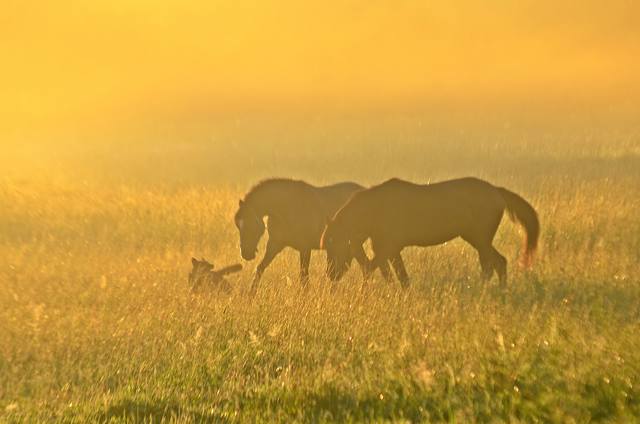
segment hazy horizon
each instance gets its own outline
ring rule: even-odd
[[[423,3],[415,1],[388,2],[279,2],[223,1],[205,4],[172,1],[159,5],[145,0],[55,3],[11,2],[3,15],[0,42],[4,55],[0,92],[1,133],[5,140],[55,142],[55,136],[93,136],[106,132],[125,134],[143,129],[192,127],[195,123],[255,115],[278,113],[341,114],[374,110],[393,111],[429,110],[444,107],[482,111],[497,105],[537,103],[543,111],[547,102],[571,110],[631,110],[640,104],[640,4],[627,1],[602,2],[588,1],[573,6],[568,2],[496,2],[489,6],[477,1]]]

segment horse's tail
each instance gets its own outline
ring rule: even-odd
[[[523,198],[517,194],[504,188],[498,188],[498,189],[506,204],[507,211],[512,219],[520,224],[524,227],[526,233],[525,244],[525,253],[522,259],[522,263],[527,267],[531,265],[532,258],[537,247],[540,229],[538,214],[532,206]]]
[[[224,275],[241,271],[242,269],[242,265],[238,264],[228,266],[215,271],[216,272],[220,275],[224,276]]]

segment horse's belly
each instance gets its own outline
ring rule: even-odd
[[[321,232],[310,232],[291,235],[284,240],[285,244],[288,246],[298,250],[311,250],[320,249],[320,244]]]
[[[400,243],[409,246],[432,246],[441,244],[460,236],[467,222],[459,216],[433,216],[438,214],[423,213],[418,216],[407,216],[395,236]]]
[[[415,237],[409,238],[407,245],[412,246],[422,246],[422,247],[439,245],[449,241],[459,236],[459,234],[455,233],[444,233],[440,234],[431,234],[420,237]]]

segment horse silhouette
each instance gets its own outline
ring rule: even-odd
[[[241,255],[246,260],[252,260],[256,257],[258,243],[266,229],[269,236],[264,256],[256,269],[250,292],[255,293],[262,275],[264,271],[278,254],[287,246],[299,251],[300,265],[300,280],[303,285],[308,284],[310,259],[312,250],[320,249],[320,240],[328,216],[333,216],[340,207],[355,193],[364,188],[354,182],[344,182],[332,185],[317,187],[303,181],[279,178],[272,178],[260,182],[251,189],[240,202],[234,219],[240,238]],[[359,263],[366,278],[370,272],[370,264],[362,246],[353,250],[353,254],[350,259],[355,258]],[[388,264],[385,262],[378,266],[384,271],[390,272]],[[395,260],[402,263],[399,255]],[[268,217],[266,227],[264,217]]]
[[[524,227],[526,233],[524,262],[529,265],[531,257],[537,246],[540,225],[536,211],[528,202],[518,195],[504,188],[496,187],[485,181],[475,178],[463,178],[432,184],[420,185],[398,179],[391,179],[379,185],[357,192],[344,204],[327,224],[322,237],[321,245],[327,252],[327,274],[334,281],[340,279],[348,267],[353,252],[360,249],[364,241],[370,238],[374,255],[370,265],[373,269],[389,259],[402,286],[407,286],[409,278],[403,262],[394,260],[406,246],[428,246],[437,245],[460,236],[478,251],[483,278],[488,279],[496,272],[502,285],[507,281],[507,260],[493,247],[492,242],[505,210]]]

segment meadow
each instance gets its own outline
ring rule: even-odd
[[[633,422],[640,418],[640,131],[637,126],[583,119],[567,125],[513,122],[440,126],[413,115],[386,120],[356,119],[326,122],[319,118],[290,126],[288,122],[234,121],[204,137],[157,134],[149,140],[85,145],[60,143],[57,147],[16,147],[0,161],[5,171],[0,188],[0,422],[382,422]],[[204,257],[221,266],[241,261],[237,233],[232,220],[239,197],[263,177],[278,176],[300,178],[319,185],[347,179],[370,185],[394,176],[422,182],[474,175],[522,194],[538,209],[542,226],[539,252],[531,271],[517,267],[523,234],[505,216],[494,245],[509,259],[509,284],[505,290],[494,280],[483,284],[475,251],[459,240],[428,249],[412,248],[402,252],[412,279],[409,290],[385,282],[379,275],[364,288],[356,266],[333,288],[324,274],[324,253],[312,254],[310,289],[299,288],[297,255],[287,250],[267,269],[255,299],[247,296],[255,261],[230,279],[235,289],[230,296],[213,291],[191,294],[187,282],[191,256]]]

